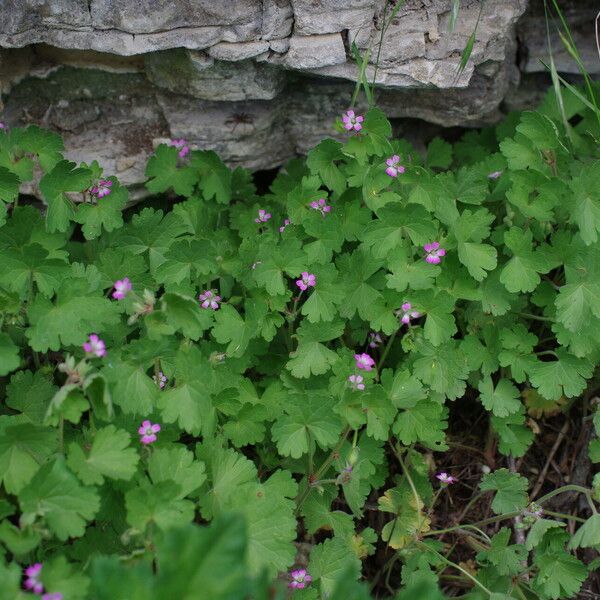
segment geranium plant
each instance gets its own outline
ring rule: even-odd
[[[454,146],[435,138],[423,157],[405,141],[391,139],[391,127],[381,110],[347,111],[337,126],[345,141],[323,140],[302,160],[291,160],[259,198],[248,170],[228,168],[213,152],[191,149],[184,139],[160,146],[148,163],[146,188],[156,199],[128,207],[128,190],[97,163],[79,165],[64,159],[61,138],[34,126],[0,131],[0,371],[4,399],[0,419],[0,576],[3,597],[25,599],[35,594],[47,600],[142,598],[274,598],[291,594],[300,600],[369,598],[364,580],[403,599],[444,598],[443,590],[460,589],[467,599],[574,598],[598,561],[578,549],[599,549],[598,480],[558,487],[543,483],[532,503],[535,480],[517,467],[539,431],[527,418],[532,402],[541,410],[578,410],[600,429],[592,398],[600,355],[600,194],[599,127],[587,106],[571,95],[566,110],[579,122],[566,130],[553,95],[539,111],[512,115],[500,126],[468,134]],[[476,414],[488,444],[485,468],[469,491],[459,470],[444,461],[457,399]],[[40,169],[45,210],[19,203],[19,190]],[[579,514],[552,509],[552,500],[569,492],[585,500]],[[462,485],[473,496],[449,514],[438,507]],[[592,439],[590,460],[600,460],[600,445]]]

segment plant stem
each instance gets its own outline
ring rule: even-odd
[[[348,436],[351,429],[349,425],[342,433],[338,442],[327,458],[316,472],[314,475],[313,481],[319,481],[323,474],[335,459]],[[309,478],[310,474],[308,474],[306,487],[304,489],[298,497],[296,504],[296,514],[298,514],[302,506],[314,485]]]
[[[448,565],[454,568],[459,571],[479,588],[490,596],[492,596],[492,592],[478,580],[474,577],[467,571],[459,565],[453,562],[448,559],[443,555],[434,549],[426,545],[421,542],[417,542],[417,545],[421,547],[425,551],[432,552]]]
[[[64,455],[64,417],[61,415],[59,418],[59,452]]]
[[[528,319],[546,322],[554,322],[554,319],[553,319],[549,317],[545,317],[528,313],[520,312],[516,312],[517,315]]]
[[[377,369],[378,379],[382,367],[389,353],[397,335],[398,331],[397,329],[390,337],[386,345],[378,363],[376,369]]]

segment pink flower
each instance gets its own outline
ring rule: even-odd
[[[219,308],[219,304],[222,300],[220,296],[215,294],[214,290],[207,290],[199,295],[199,299],[201,303],[202,308],[207,309],[217,310]]]
[[[124,299],[128,293],[132,289],[132,285],[129,279],[126,276],[123,280],[119,280],[115,281],[114,286],[115,291],[111,294],[113,298],[119,300]]]
[[[174,147],[179,150],[178,155],[180,158],[184,158],[188,154],[190,150],[188,143],[185,139],[174,139],[170,141],[169,145]]]
[[[353,131],[351,130],[360,131],[362,128],[362,124],[364,117],[360,115],[356,116],[353,110],[349,110],[342,116],[343,126],[347,131]]]
[[[412,310],[412,305],[408,302],[401,305],[401,310],[396,312],[397,316],[401,316],[401,322],[404,324],[410,324],[411,319],[418,318],[422,315],[418,311]]]
[[[375,364],[375,362],[372,357],[366,353],[356,354],[354,356],[356,363],[356,367],[359,369],[363,369],[368,372],[372,370],[372,369]]]
[[[153,378],[154,382],[158,385],[160,389],[164,388],[168,380],[167,378],[162,371],[159,371],[158,376],[154,374]]]
[[[91,187],[90,192],[100,198],[107,196],[111,193],[112,181],[108,180],[99,180],[97,186]]]
[[[41,573],[42,569],[42,563],[36,563],[24,569],[24,573],[26,577],[24,584],[24,588],[27,590],[31,590],[35,594],[40,594],[44,591],[43,584],[39,581],[39,577]]]
[[[289,584],[289,587],[295,589],[302,589],[312,582],[312,576],[308,574],[304,568],[299,570],[295,570],[291,572],[291,576],[292,580]]]
[[[374,349],[380,346],[383,342],[383,340],[379,333],[375,332],[370,332],[369,335],[369,347]]]
[[[157,439],[157,433],[161,431],[161,426],[158,424],[153,424],[148,420],[144,420],[138,430],[138,433],[141,437],[140,442],[146,445],[155,442]]]
[[[8,130],[8,128],[6,124],[2,122],[0,122],[0,131],[4,130]]]
[[[285,219],[282,226],[279,227],[279,232],[282,233],[283,233],[287,226],[291,224],[291,223],[290,219]]]
[[[99,338],[99,336],[95,334],[89,334],[88,341],[83,344],[83,348],[86,353],[95,355],[97,357],[101,357],[105,356],[106,352],[105,342]]]
[[[492,180],[496,180],[497,179],[501,176],[503,172],[502,170],[497,170],[499,171],[496,171],[489,173],[487,177]]]
[[[440,247],[440,245],[438,241],[423,245],[423,247],[426,253],[425,259],[427,263],[434,264],[438,264],[441,262],[441,258],[446,255],[446,250]]]
[[[399,155],[394,155],[385,161],[387,166],[386,172],[389,176],[394,178],[401,174],[405,172],[405,166],[399,165],[400,159]]]
[[[63,600],[63,596],[62,593],[58,592],[55,592],[51,593],[47,593],[42,595],[41,600]]]
[[[296,280],[296,284],[300,289],[300,290],[304,291],[308,289],[308,287],[314,287],[316,284],[316,278],[314,274],[310,274],[307,272],[301,272],[301,279]]]
[[[317,201],[312,201],[309,206],[313,209],[319,211],[324,216],[331,211],[331,206],[326,204],[326,199],[322,198]]]
[[[271,214],[266,212],[263,208],[258,211],[258,217],[254,219],[256,223],[264,223],[271,219]]]
[[[360,375],[353,375],[355,374],[348,376],[348,382],[349,380],[351,389],[355,390],[359,390],[361,391],[365,389],[365,386],[363,382],[363,377]]]
[[[441,472],[436,475],[436,478],[440,481],[442,485],[450,485],[458,481],[458,479],[452,476],[445,472]]]

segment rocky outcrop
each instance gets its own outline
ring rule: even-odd
[[[187,139],[193,146],[217,150],[232,165],[242,164],[255,169],[271,168],[304,151],[325,135],[332,135],[332,122],[349,104],[360,69],[355,55],[367,60],[365,75],[378,83],[377,102],[393,119],[420,119],[443,126],[471,126],[499,119],[502,102],[513,94],[521,73],[539,70],[544,53],[545,25],[536,0],[525,14],[528,0],[462,0],[456,28],[449,31],[451,0],[407,0],[396,10],[392,0],[171,0],[6,0],[0,3],[0,96],[4,104],[1,119],[12,125],[34,122],[54,128],[64,135],[69,156],[79,161],[99,157],[105,169],[131,185],[142,181],[145,162],[159,140],[170,137]],[[594,62],[592,10],[573,0],[570,9],[588,62]],[[468,66],[458,75],[460,56],[478,21],[476,41]],[[573,65],[561,54],[558,67],[568,72]]]

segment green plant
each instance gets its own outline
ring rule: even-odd
[[[573,485],[548,489],[532,505],[529,480],[515,470],[513,458],[525,455],[534,437],[525,409],[592,411],[577,398],[594,394],[600,353],[600,242],[600,163],[595,139],[600,134],[592,107],[566,90],[562,114],[580,119],[569,144],[554,94],[537,111],[514,115],[495,128],[468,134],[454,146],[435,138],[423,158],[404,141],[391,140],[391,126],[379,110],[371,109],[343,143],[327,138],[303,160],[290,161],[264,196],[258,196],[247,170],[229,170],[213,152],[193,151],[182,141],[160,146],[147,165],[147,189],[159,199],[129,208],[127,190],[95,163],[77,165],[63,159],[61,138],[35,127],[0,132],[0,371],[4,399],[0,419],[0,571],[4,598],[22,598],[22,568],[42,562],[28,579],[42,584],[49,598],[203,598],[201,587],[213,598],[273,598],[276,576],[298,564],[313,580],[293,592],[296,599],[368,598],[367,590],[354,582],[377,550],[386,558],[369,583],[381,590],[386,584],[400,600],[443,597],[436,583],[458,585],[470,599],[574,598],[589,573],[576,549],[600,547],[597,486]],[[494,516],[445,522],[439,505],[457,483],[451,469],[432,478],[431,457],[443,463],[454,400],[462,398],[489,423],[488,441],[495,442],[507,465],[485,475],[462,515],[489,498]],[[47,211],[17,204],[20,189],[39,166]],[[562,493],[579,493],[590,507],[584,517],[552,511],[551,500]],[[296,541],[314,540],[307,564],[296,562]],[[454,551],[466,539],[474,564],[468,566]],[[591,460],[600,460],[596,439],[590,445]],[[577,523],[572,536],[564,524]]]

